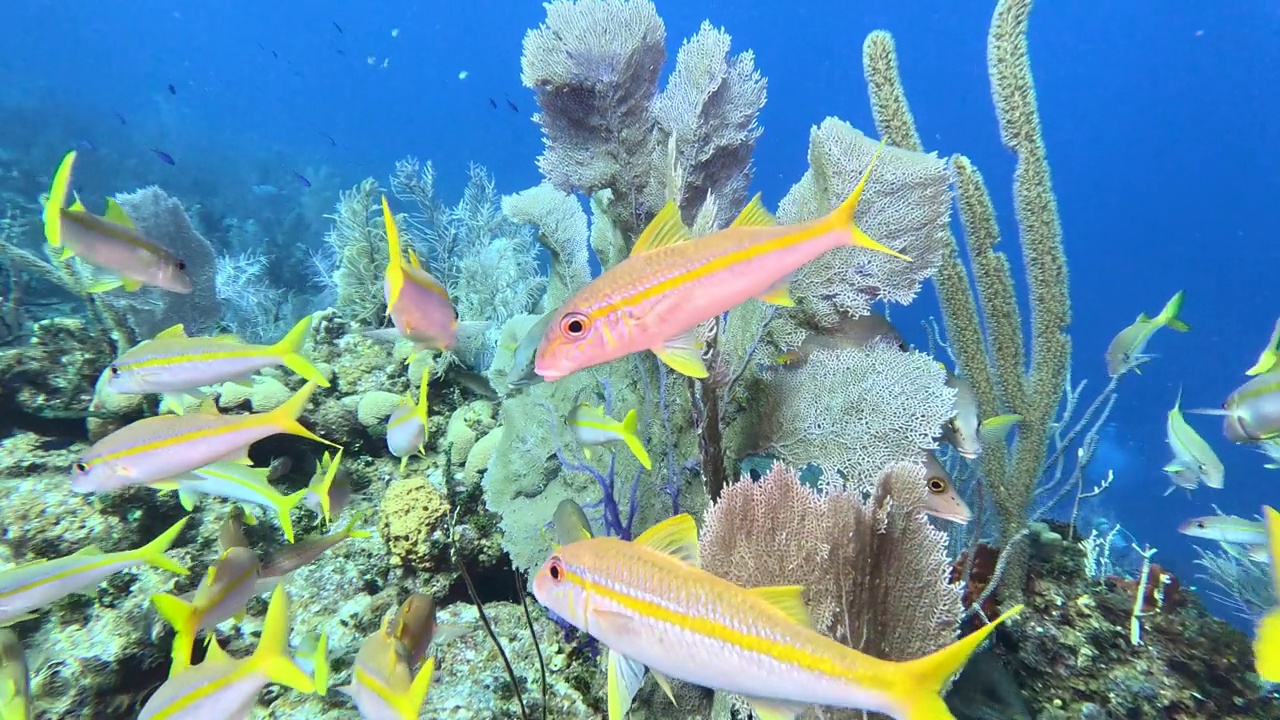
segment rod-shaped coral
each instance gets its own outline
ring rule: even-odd
[[[962,225],[979,297],[975,298],[956,243],[935,277],[949,342],[962,372],[973,386],[983,418],[1009,411],[1023,416],[1010,460],[999,444],[983,449],[983,470],[1002,520],[1002,536],[1007,540],[1018,536],[1025,525],[1048,448],[1051,430],[1070,366],[1070,340],[1066,332],[1071,317],[1065,254],[1050,172],[1042,137],[1026,37],[1032,0],[998,0],[988,35],[988,69],[1003,142],[1017,155],[1014,194],[1031,313],[1030,368],[1027,364],[1021,317],[1008,260],[997,248],[1000,236],[990,197],[981,175],[963,155],[952,158]],[[862,55],[877,126],[890,142],[919,150],[920,142],[900,80],[893,39],[879,30],[867,38]],[[1008,596],[1018,597],[1023,584],[1018,578],[1008,584]],[[1011,579],[1025,576],[1024,566],[1015,560],[1009,572]]]

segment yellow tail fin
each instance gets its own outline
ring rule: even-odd
[[[1176,331],[1183,332],[1190,330],[1190,326],[1183,321],[1178,317],[1183,303],[1184,295],[1184,291],[1180,290],[1170,299],[1155,320]]]
[[[895,697],[898,710],[897,717],[907,720],[953,720],[953,716],[940,695],[952,678],[960,672],[973,654],[998,626],[1022,610],[1024,606],[1018,605],[1003,614],[994,621],[959,640],[927,656],[898,664],[897,676],[902,679]]]
[[[638,418],[636,410],[632,408],[624,417],[621,424],[621,437],[631,451],[646,470],[651,469],[651,459],[638,435]]]
[[[341,446],[316,435],[298,422],[311,396],[319,385],[314,382],[308,382],[301,388],[288,400],[278,407],[263,415],[262,421],[277,427],[278,432],[295,435],[337,447]]]
[[[272,351],[280,356],[280,360],[285,366],[305,379],[327,389],[330,385],[328,379],[305,357],[300,353],[309,335],[312,323],[312,316],[308,315],[301,320],[277,343],[272,347]]]
[[[189,571],[179,563],[166,556],[165,553],[175,541],[189,519],[188,515],[173,525],[167,530],[148,544],[131,552],[139,559],[154,567],[183,575],[187,575]]]
[[[824,218],[824,225],[828,224],[835,227],[846,228],[851,232],[850,245],[869,249],[888,254],[903,260],[911,262],[911,258],[884,246],[867,235],[855,222],[855,215],[862,195],[871,172],[884,146],[884,141],[882,140],[866,169],[856,185],[844,202]]]
[[[73,168],[77,153],[73,150],[67,153],[62,160],[52,180],[49,196],[45,204],[42,216],[47,242],[54,248],[62,247],[60,232],[61,228],[61,213],[65,206],[71,181]]]
[[[295,663],[289,652],[290,616],[288,598],[282,583],[276,585],[271,598],[258,645],[250,661],[274,683],[282,684],[304,693],[315,693],[316,685],[312,677]]]
[[[194,605],[168,593],[157,593],[150,597],[160,616],[174,628],[175,632],[172,648],[172,660],[171,675],[191,666],[191,657],[199,622],[198,612]]]
[[[311,493],[310,488],[304,488],[296,492],[284,497],[282,501],[275,509],[277,513],[277,520],[287,541],[292,544],[295,540],[294,531],[291,519],[291,511]]]

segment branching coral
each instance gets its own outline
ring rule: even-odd
[[[945,386],[945,375],[934,360],[921,352],[903,352],[890,345],[872,345],[866,349],[816,350],[801,367],[782,368],[752,396],[751,403],[760,407],[754,420],[743,420],[760,428],[758,449],[771,451],[798,468],[812,462],[823,467],[823,484],[830,488],[869,488],[892,463],[917,461],[923,449],[932,448],[938,429],[953,413],[954,391]]]
[[[1007,258],[995,248],[1000,238],[990,199],[980,174],[964,156],[953,157],[962,222],[978,294],[976,300],[955,244],[935,278],[951,347],[962,373],[974,388],[983,417],[1011,411],[1023,415],[1011,458],[1000,445],[986,448],[982,457],[983,470],[1002,521],[1002,536],[1011,541],[1023,531],[1045,460],[1054,419],[1070,367],[1070,303],[1065,253],[1042,135],[1025,37],[1032,0],[1000,0],[993,16],[988,41],[988,68],[1003,141],[1017,155],[1014,194],[1031,309],[1030,368],[1025,366],[1021,321]],[[890,143],[913,150],[922,149],[900,80],[892,38],[885,32],[871,33],[864,46],[864,61],[877,127]],[[1012,599],[1021,596],[1026,547],[1012,549],[1007,596]]]
[[[734,216],[743,203],[751,174],[750,157],[760,130],[755,120],[765,100],[765,81],[756,70],[751,52],[729,57],[729,35],[707,23],[683,45],[666,89],[658,95],[656,83],[665,59],[665,28],[650,0],[557,0],[546,4],[547,20],[526,35],[522,60],[522,81],[535,92],[542,111],[534,117],[543,127],[545,148],[538,165],[547,181],[564,191],[612,191],[611,212],[614,223],[627,236],[632,238],[668,199],[675,199],[688,218],[703,215],[696,227],[718,228]]]
[[[700,541],[703,568],[746,587],[770,585],[800,585],[806,588],[806,599],[816,629],[846,645],[879,658],[898,660],[917,658],[953,641],[961,611],[961,586],[950,582],[951,563],[946,552],[946,535],[932,527],[926,518],[911,508],[921,503],[925,487],[912,476],[885,475],[866,499],[862,493],[834,490],[822,494],[802,484],[795,472],[778,463],[756,483],[747,478],[729,487],[707,513]]]
[[[888,255],[851,247],[835,249],[803,267],[791,282],[792,295],[802,307],[807,324],[828,328],[843,318],[865,316],[874,301],[909,303],[919,290],[920,284],[938,268],[944,258],[950,213],[949,176],[944,163],[932,155],[886,147],[873,168],[856,216],[857,224],[874,239],[913,258],[910,264]],[[824,215],[846,199],[871,161],[878,145],[844,121],[829,117],[811,131],[809,151],[810,169],[779,203],[778,219],[786,224],[805,221]]]

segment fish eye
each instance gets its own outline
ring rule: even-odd
[[[549,562],[548,573],[553,581],[560,581],[564,575],[563,563],[559,557],[553,557]]]
[[[119,367],[113,364],[109,368],[110,373],[113,377],[117,377],[120,375],[120,371]]]
[[[560,328],[562,333],[571,339],[579,339],[586,335],[588,327],[588,320],[586,316],[581,313],[575,312],[570,312],[560,319]]]
[[[928,489],[931,493],[936,494],[944,493],[947,489],[947,482],[942,478],[934,476],[928,479]]]
[[[957,418],[953,417],[947,421],[947,425],[950,431],[958,434],[958,425]]]
[[[73,468],[76,472],[81,473],[87,473],[89,470],[89,466],[84,460],[79,460],[74,463]]]
[[[1205,523],[1203,521],[1199,521],[1195,523],[1195,527],[1198,529],[1205,529],[1206,527]]]
[[[185,271],[187,269],[187,265],[184,261],[179,259],[176,263],[176,268],[181,271]]]

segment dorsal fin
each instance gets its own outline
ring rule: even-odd
[[[696,567],[701,566],[696,524],[691,515],[684,513],[670,518],[648,529],[633,541],[638,544],[671,556]]]
[[[185,330],[183,324],[179,323],[159,332],[153,339],[186,338]]]
[[[761,193],[757,193],[741,211],[729,227],[765,227],[777,225],[777,218],[763,205]]]
[[[796,585],[791,586],[767,586],[747,589],[749,593],[764,601],[798,624],[808,627],[812,627],[812,620],[803,596],[804,587]]]
[[[407,252],[411,266],[416,269],[422,270],[423,268],[416,253],[413,248],[409,248]]]
[[[106,221],[131,229],[136,229],[132,220],[118,202],[112,197],[107,197],[106,202],[106,210],[103,217]]]
[[[682,221],[679,209],[673,201],[669,201],[658,213],[640,235],[631,251],[632,256],[638,255],[665,247],[676,245],[691,239],[692,234]]]

